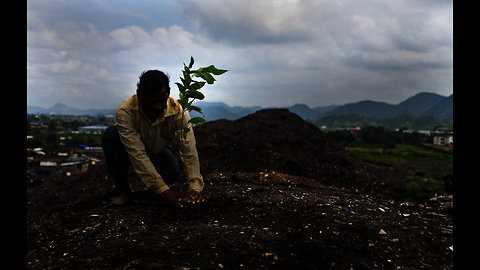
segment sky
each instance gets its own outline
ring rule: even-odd
[[[232,106],[290,106],[296,104],[306,104],[311,107],[343,104],[365,100],[381,101],[396,104],[420,92],[431,92],[446,96],[453,94],[453,1],[433,0],[164,0],[27,0],[27,106],[49,107],[59,102],[82,109],[97,108],[116,108],[121,101],[135,94],[138,78],[143,71],[151,69],[162,70],[170,76],[171,96],[178,98],[178,89],[173,82],[179,82],[184,62],[188,65],[191,55],[195,60],[194,68],[212,65],[229,71],[219,76],[213,85],[206,84],[202,90],[208,102],[220,101]]]

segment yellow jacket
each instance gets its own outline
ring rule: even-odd
[[[200,171],[199,160],[196,148],[196,143],[192,127],[188,122],[190,118],[188,111],[184,111],[178,102],[174,98],[169,97],[164,114],[156,119],[153,123],[143,112],[139,106],[137,95],[134,95],[129,98],[121,102],[116,111],[116,123],[120,136],[120,140],[124,144],[129,157],[135,171],[142,181],[151,189],[158,194],[162,193],[169,188],[158,173],[147,155],[147,151],[153,153],[158,153],[170,144],[174,137],[176,132],[178,133],[177,137],[179,141],[179,149],[180,157],[184,165],[189,190],[193,190],[199,192],[203,190],[204,183]],[[182,133],[185,126],[191,130],[187,134],[186,139],[183,139]],[[182,120],[182,111],[184,115]]]

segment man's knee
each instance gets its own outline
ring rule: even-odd
[[[120,140],[118,131],[116,126],[109,126],[102,135],[102,147],[104,154],[106,163],[109,171],[115,170],[116,171],[128,171],[128,167],[130,162],[124,146]]]
[[[177,158],[174,156],[169,147],[167,147],[159,153],[154,155],[149,155],[149,156],[157,171],[162,177],[164,181],[167,185],[173,184],[173,183],[177,182],[180,176],[180,170]]]
[[[109,126],[104,132],[101,137],[102,145],[102,147],[108,146],[113,143],[114,143],[118,136],[118,131],[116,126]]]

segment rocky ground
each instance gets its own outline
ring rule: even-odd
[[[111,206],[108,202],[112,194],[111,183],[103,163],[98,164],[83,175],[52,179],[45,184],[27,189],[27,269],[291,269],[295,267],[303,269],[453,269],[453,201],[451,196],[437,196],[425,202],[405,203],[395,199],[387,190],[395,188],[395,180],[387,171],[365,164],[331,142],[326,135],[286,110],[266,110],[236,121],[212,121],[196,128],[197,144],[205,182],[204,194],[206,201],[198,205],[177,208],[166,205],[157,197],[146,191],[142,183],[132,173],[131,186],[134,191],[133,201],[123,206]],[[177,185],[172,189],[183,190],[185,186]]]

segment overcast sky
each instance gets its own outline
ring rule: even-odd
[[[138,77],[143,70],[158,69],[170,74],[172,95],[178,99],[178,89],[173,83],[178,82],[184,62],[188,64],[191,55],[196,59],[195,67],[211,65],[230,71],[218,77],[216,84],[204,86],[205,101],[221,101],[233,106],[287,106],[302,102],[312,107],[353,102],[367,99],[395,104],[419,92],[432,92],[447,96],[453,93],[453,1],[431,0],[175,0],[168,1],[150,0],[27,0],[27,105],[49,107],[59,102],[80,108],[114,108],[124,99],[135,93]]]

